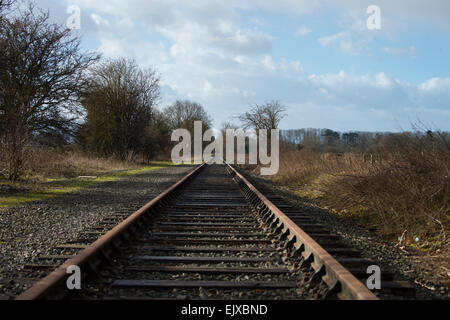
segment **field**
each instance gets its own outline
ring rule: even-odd
[[[310,150],[293,151],[283,150],[280,156],[280,170],[277,175],[269,178],[277,184],[288,188],[304,199],[331,211],[342,217],[360,224],[388,238],[398,242],[402,246],[406,245],[427,250],[448,246],[448,237],[450,226],[449,204],[450,182],[449,175],[450,153],[447,145],[442,141],[425,141],[426,138],[410,137],[402,137],[394,148],[380,148],[381,152],[376,155],[364,155],[352,153],[336,154],[315,152]]]

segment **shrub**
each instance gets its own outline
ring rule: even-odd
[[[324,206],[331,207],[376,229],[382,234],[392,238],[405,233],[410,240],[417,238],[422,239],[438,235],[445,241],[449,228],[450,151],[448,138],[445,134],[428,132],[413,134],[409,133],[388,135],[379,141],[377,148],[379,152],[377,155],[367,156],[349,153],[340,155],[336,154],[323,154],[309,150],[293,151],[285,151],[281,153],[279,174],[272,178],[275,182],[286,185],[296,190],[302,190],[301,195],[316,199]]]

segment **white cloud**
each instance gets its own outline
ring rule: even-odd
[[[385,73],[381,72],[382,73],[378,73],[375,78],[376,82],[376,84],[382,87],[388,87],[392,86],[393,82],[393,80],[388,77],[387,77]]]
[[[419,0],[379,0],[377,4],[381,8],[383,22],[382,31],[375,33],[366,29],[366,8],[372,3],[367,0],[323,0],[319,1],[299,0],[282,0],[274,2],[267,0],[254,1],[246,0],[232,0],[228,1],[214,0],[200,0],[193,2],[189,2],[181,0],[130,0],[126,1],[116,0],[71,0],[71,2],[78,3],[99,13],[123,18],[130,22],[138,20],[147,25],[151,30],[159,32],[173,41],[182,45],[187,49],[198,46],[206,46],[210,49],[223,50],[236,54],[270,54],[272,37],[255,29],[241,28],[238,16],[237,9],[246,10],[260,9],[272,12],[277,11],[297,15],[302,15],[317,12],[321,9],[332,9],[337,11],[339,16],[338,25],[343,31],[317,39],[323,47],[335,44],[342,52],[355,55],[372,54],[369,44],[378,35],[389,36],[394,29],[410,27],[413,19],[419,19],[450,26],[450,0],[434,0],[432,4]],[[402,56],[414,56],[415,52],[387,47],[381,52]],[[295,35],[300,36],[307,36],[312,31],[303,25]],[[258,18],[253,17],[250,21],[259,26],[263,24]]]
[[[272,59],[273,58],[269,55],[265,55],[262,61],[262,62],[265,67],[269,70],[271,71],[275,71],[276,70],[276,66]]]
[[[210,94],[214,89],[212,85],[209,81],[206,80],[203,87],[203,90],[205,94]]]
[[[110,25],[109,21],[106,19],[97,14],[91,14],[91,18],[97,26],[102,27],[109,27]]]
[[[411,46],[407,48],[402,48],[384,47],[382,48],[382,52],[383,52],[390,55],[402,57],[412,57],[416,56],[416,54],[417,50],[415,46]]]
[[[329,127],[339,130],[393,130],[408,129],[410,124],[418,119],[445,129],[450,118],[448,103],[450,99],[450,78],[433,78],[416,85],[400,81],[391,77],[385,72],[380,72],[373,75],[354,75],[343,71],[327,74],[306,74],[299,61],[275,61],[270,54],[261,55],[259,60],[246,55],[235,56],[230,54],[222,56],[214,52],[200,50],[192,52],[177,44],[167,49],[161,44],[152,46],[144,41],[133,42],[133,50],[119,39],[105,38],[102,42],[102,51],[111,53],[135,56],[141,64],[147,63],[156,66],[163,76],[164,106],[178,99],[190,98],[197,101],[206,107],[218,124],[235,114],[240,113],[253,103],[261,103],[274,98],[282,98],[282,103],[289,105],[289,115],[283,123],[283,128],[314,127]]]
[[[319,38],[318,41],[321,45],[325,47],[347,36],[348,33],[344,31],[344,32],[337,33],[332,35]]]
[[[319,1],[299,0],[282,0],[278,1],[262,0],[257,2],[240,0],[242,2],[247,3],[247,7],[257,7],[272,11],[275,10],[287,12],[295,14],[306,14],[316,12],[321,9],[330,8],[340,10],[348,15],[354,15],[356,12],[359,17],[363,13],[362,22],[365,27],[365,13],[368,6],[375,4],[381,8],[382,15],[385,22],[393,23],[412,19],[421,19],[435,23],[439,23],[444,26],[450,27],[450,1],[446,0],[433,0],[432,2],[420,0],[377,0],[375,3],[371,0],[323,0]]]
[[[308,35],[312,32],[312,30],[306,27],[303,26],[298,30],[297,35],[298,35],[302,37],[304,37]]]
[[[224,23],[213,28],[211,28],[202,24],[190,21],[186,21],[175,26],[170,26],[158,27],[157,29],[161,34],[170,39],[179,45],[186,48],[212,50],[226,51],[233,54],[253,54],[266,53],[271,51],[271,37],[260,32],[251,30],[245,30],[237,28],[229,24]]]
[[[337,46],[341,52],[353,55],[371,55],[370,43],[373,36],[367,33],[366,30],[357,30],[351,27],[344,31],[330,35],[318,38],[317,41],[321,46],[326,47],[333,45]]]
[[[445,91],[449,92],[450,90],[450,78],[433,78],[426,81],[419,85],[420,90],[427,91]]]
[[[260,9],[272,12],[276,11],[290,14],[301,15],[312,13],[322,9],[329,8],[343,12],[347,16],[359,17],[359,24],[365,26],[366,8],[374,3],[368,0],[323,0],[319,1],[301,0],[281,0],[277,1],[267,0],[232,0],[228,1],[214,0],[200,0],[193,2],[182,0],[130,0],[126,1],[118,0],[70,0],[70,3],[81,4],[86,8],[90,8],[103,13],[119,16],[127,16],[134,19],[142,18],[150,25],[164,25],[183,16],[188,16],[193,20],[208,21],[207,25],[213,25],[215,21],[225,18],[229,19],[234,17],[236,9],[248,10],[253,9]],[[434,0],[430,3],[422,0],[378,0],[376,4],[381,8],[383,19],[388,25],[401,24],[406,20],[419,19],[441,24],[450,28],[450,0]],[[49,0],[40,0],[44,3],[54,2]],[[259,23],[259,19],[253,18],[254,23]],[[410,26],[405,23],[405,27]]]
[[[161,72],[164,98],[163,106],[177,99],[190,98],[203,104],[219,124],[229,116],[244,111],[250,104],[263,102],[275,98],[280,98],[282,103],[289,105],[289,114],[282,127],[329,127],[342,130],[358,129],[363,130],[395,130],[400,122],[406,129],[409,123],[419,118],[425,121],[435,120],[438,127],[447,128],[450,121],[450,78],[434,78],[417,85],[393,79],[386,70],[366,75],[357,75],[344,72],[325,74],[313,74],[304,72],[301,61],[276,59],[272,52],[273,37],[260,31],[257,27],[264,23],[254,19],[251,28],[242,24],[234,9],[249,9],[278,10],[292,14],[306,14],[324,7],[338,7],[342,14],[338,25],[343,31],[321,37],[316,41],[324,47],[335,46],[343,52],[354,54],[368,54],[370,41],[375,37],[365,29],[365,15],[366,1],[321,1],[313,2],[304,0],[260,1],[233,1],[201,0],[194,2],[175,0],[131,0],[127,2],[116,0],[77,0],[86,8],[91,8],[96,16],[92,20],[101,43],[100,50],[108,56],[133,56],[143,66],[153,65]],[[410,17],[416,15],[424,19],[439,19],[449,14],[443,12],[450,1],[435,0],[436,7],[424,2],[422,6],[416,1],[380,1],[383,17],[383,26],[390,31],[390,23],[397,15]],[[381,51],[385,54],[415,56],[416,47],[404,48],[384,47]],[[298,30],[298,36],[305,36],[311,33],[310,29],[303,27]]]

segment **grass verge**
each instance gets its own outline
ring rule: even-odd
[[[448,143],[428,135],[424,136],[398,135],[390,137],[396,147],[381,145],[376,161],[368,161],[360,155],[351,153],[341,154],[330,154],[315,152],[310,150],[294,151],[283,150],[280,156],[280,169],[278,175],[266,178],[277,184],[283,186],[306,200],[343,218],[359,224],[397,243],[402,247],[407,246],[432,251],[439,248],[448,248],[450,241],[450,148]]]
[[[137,168],[128,169],[115,171],[107,173],[103,173],[99,176],[93,177],[67,178],[41,178],[38,184],[34,186],[32,190],[25,190],[21,183],[17,183],[13,184],[8,182],[2,182],[0,183],[3,187],[7,186],[11,191],[4,195],[0,195],[0,211],[4,211],[6,208],[28,202],[43,200],[84,189],[100,183],[114,181],[124,177],[138,174],[164,168],[173,165],[169,162],[156,162],[149,166],[144,166]]]

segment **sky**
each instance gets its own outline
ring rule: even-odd
[[[310,128],[328,128],[340,131],[395,131],[411,130],[411,125],[419,123],[428,129],[450,130],[450,0],[277,0],[225,0],[36,0],[37,7],[49,9],[53,19],[65,24],[70,15],[66,9],[74,5],[80,9],[81,21],[80,30],[72,30],[82,36],[84,50],[98,50],[107,58],[126,56],[134,58],[140,66],[156,68],[162,77],[162,96],[160,108],[167,106],[179,99],[188,99],[202,104],[212,117],[217,128],[223,123],[248,110],[250,106],[277,100],[287,107],[287,115],[281,124],[281,129]],[[373,11],[366,11],[372,4],[380,9],[380,29],[368,28],[367,20],[372,21]]]

